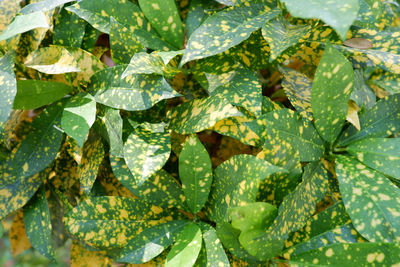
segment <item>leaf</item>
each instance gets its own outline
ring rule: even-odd
[[[0,137],[2,140],[3,134],[3,130],[4,124],[8,118],[12,109],[15,96],[17,93],[17,87],[15,75],[13,70],[14,64],[14,57],[11,53],[7,53],[2,57],[0,59],[0,92],[1,96],[0,105]]]
[[[344,132],[340,139],[340,145],[347,145],[355,141],[360,140],[367,137],[369,138],[378,137],[385,137],[390,135],[396,132],[400,129],[400,105],[397,104],[400,102],[400,94],[396,94],[384,98],[379,101],[370,109],[360,115],[359,116],[361,130],[359,131],[353,126],[349,126]]]
[[[379,171],[395,178],[400,179],[400,170],[399,166],[400,156],[399,152],[400,144],[400,138],[367,138],[353,143],[347,147],[347,151],[359,160],[369,167]]]
[[[83,189],[88,194],[92,188],[95,181],[97,177],[100,164],[103,160],[105,153],[101,138],[93,132],[90,132],[88,137],[82,148],[82,156],[81,161],[78,167],[78,176]]]
[[[13,256],[15,257],[31,247],[31,245],[28,238],[26,234],[22,209],[16,213],[16,214],[13,219],[10,229],[9,236],[10,248]]]
[[[243,206],[248,203],[255,202],[259,185],[261,181],[267,178],[267,176],[279,171],[284,172],[284,169],[275,166],[270,163],[250,155],[243,154],[234,156],[220,165],[215,170],[215,174],[208,202],[206,206],[209,219],[215,222],[223,222],[229,220],[228,207]]]
[[[154,258],[163,252],[166,248],[172,244],[176,236],[182,229],[188,225],[189,221],[171,221],[148,228],[144,229],[140,234],[131,239],[128,243],[120,252],[118,256],[118,261],[128,263],[139,264],[147,262]]]
[[[359,4],[357,0],[353,0],[347,1],[343,0],[328,3],[322,0],[315,0],[311,1],[299,0],[301,1],[293,0],[283,0],[288,10],[292,16],[303,18],[307,19],[316,18],[320,19],[331,26],[337,32],[341,39],[345,39],[348,30],[353,23],[357,16],[359,8]]]
[[[37,80],[17,80],[17,86],[18,90],[14,100],[13,109],[24,109],[26,110],[35,109],[51,103],[63,97],[69,93],[73,90],[73,88],[63,83],[57,82]]]
[[[354,101],[359,107],[366,107],[364,108],[369,109],[376,104],[376,97],[374,93],[370,87],[367,84],[365,80],[363,71],[361,69],[358,69],[354,70],[354,88],[351,94],[350,99]]]
[[[162,76],[156,75],[149,75],[141,74],[129,76],[121,79],[125,66],[120,65],[115,67],[105,69],[94,74],[91,78],[89,89],[89,93],[92,94],[97,102],[113,108],[135,111],[138,110],[145,110],[150,108],[161,100],[180,96],[167,82]]]
[[[399,74],[395,74],[383,71],[378,72],[376,71],[370,78],[370,82],[371,82],[384,89],[390,93],[391,94],[393,94],[400,93],[400,76]]]
[[[230,265],[228,258],[223,247],[219,238],[218,238],[216,230],[208,224],[202,223],[199,225],[202,231],[203,245],[203,249],[205,246],[205,253],[206,263],[205,265],[209,267],[214,266],[229,267]]]
[[[200,26],[209,15],[208,13],[207,15],[207,10],[215,8],[219,5],[215,2],[210,0],[193,0],[195,1],[190,1],[190,4],[188,12],[185,23],[186,36],[189,40],[189,38],[194,31]]]
[[[27,32],[33,29],[39,28],[43,28],[47,29],[51,27],[48,23],[48,20],[44,13],[40,11],[37,12],[31,13],[24,15],[19,15],[15,17],[15,18],[0,35],[0,41],[8,39],[22,33]]]
[[[96,267],[94,266],[103,267],[107,267],[111,265],[112,261],[109,257],[107,257],[105,252],[103,251],[92,251],[87,249],[80,245],[78,241],[74,240],[72,241],[71,250],[71,267]]]
[[[187,203],[192,212],[195,213],[199,212],[202,208],[207,200],[209,194],[213,176],[211,162],[209,154],[196,135],[191,135],[185,143],[179,157],[179,176],[182,183],[182,189],[185,194]]]
[[[168,254],[167,259],[165,265],[166,267],[185,266],[193,266],[197,258],[201,248],[202,242],[202,234],[200,229],[194,222],[185,226],[177,236],[176,241],[174,245]]]
[[[1,14],[0,17],[0,32],[4,31],[4,30],[12,21],[19,11],[21,7],[20,6],[22,0],[16,0],[18,1],[10,0],[5,0],[0,3]],[[0,41],[0,44],[6,48],[7,41]],[[18,38],[16,38],[16,42],[19,42]],[[14,43],[15,47],[18,45]]]
[[[235,107],[230,104],[223,98],[214,96],[200,99],[196,99],[181,104],[171,110],[167,116],[171,119],[170,124],[170,128],[176,132],[182,134],[187,134],[199,132],[213,126],[217,122],[223,119],[234,116],[243,116]]]
[[[398,212],[394,209],[400,202],[400,189],[395,186],[388,178],[360,163],[356,160],[348,156],[338,156],[336,163],[336,171],[339,182],[339,186],[345,206],[354,226],[360,234],[371,242],[398,242],[400,236],[398,230],[400,229]]]
[[[303,118],[312,121],[313,117],[311,105],[311,99],[312,83],[310,79],[305,75],[301,73],[291,69],[283,67],[280,67],[279,70],[283,75],[282,85],[287,96],[292,104]]]
[[[349,47],[361,49],[368,49],[372,48],[372,44],[370,40],[361,38],[354,37],[356,38],[347,39],[347,40],[343,42],[344,45]]]
[[[400,248],[397,244],[383,243],[366,243],[346,244],[342,243],[340,244],[335,244],[304,253],[291,258],[292,261],[298,264],[305,264],[332,265],[336,265],[351,266],[349,265],[378,266],[395,265],[400,263]]]
[[[143,184],[149,177],[162,168],[168,159],[171,151],[170,136],[168,132],[151,132],[140,127],[138,127],[130,133],[124,147],[124,156],[126,163],[139,185]]]
[[[110,108],[103,106],[100,110],[97,115],[99,119],[104,125],[105,129],[105,133],[102,135],[105,140],[107,140],[110,146],[109,153],[114,156],[123,157],[123,142],[122,137],[123,125],[123,121],[120,115],[120,111],[116,109]]]
[[[181,18],[180,17],[174,0],[155,0],[151,2],[144,0],[139,0],[138,2],[140,7],[142,11],[155,29],[166,41],[178,48],[182,48],[183,44],[184,35]]]
[[[54,261],[54,250],[52,241],[52,225],[50,219],[50,215],[49,206],[46,197],[45,193],[45,189],[42,187],[27,204],[23,207],[25,230],[26,228],[26,233],[31,244],[37,251],[49,259]]]
[[[77,47],[77,48],[81,47],[85,33],[86,26],[86,22],[78,17],[77,15],[73,13],[68,11],[64,8],[63,8],[58,16],[54,26],[53,40],[53,44],[58,45],[73,47]]]
[[[331,45],[327,45],[323,56],[317,68],[312,87],[311,102],[316,129],[325,140],[330,143],[334,141],[341,131],[347,115],[348,102],[354,83],[354,75],[352,66],[344,56]]]
[[[43,1],[35,2],[31,3],[23,7],[20,11],[21,14],[27,14],[40,11],[43,12],[51,10],[57,7],[70,2],[72,2],[75,0],[41,0]]]
[[[77,95],[70,98],[66,104],[64,108],[63,114],[61,120],[61,126],[64,131],[70,136],[75,139],[80,147],[82,147],[85,140],[89,133],[89,130],[93,124],[95,120],[96,116],[96,103],[91,96],[86,94],[87,95]]]
[[[223,52],[249,38],[250,34],[258,29],[269,20],[277,16],[280,12],[276,9],[273,9],[262,3],[257,2],[250,5],[241,5],[230,7],[211,16],[205,20],[203,24],[193,32],[188,41],[181,64],[182,65],[190,61],[215,55]]]

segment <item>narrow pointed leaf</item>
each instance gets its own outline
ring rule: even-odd
[[[0,92],[1,96],[0,105],[0,137],[2,137],[3,130],[4,124],[8,118],[10,113],[13,106],[14,99],[17,93],[17,85],[13,69],[14,65],[14,56],[8,52],[7,54],[0,58]]]
[[[229,261],[221,242],[218,237],[215,229],[208,224],[202,223],[200,227],[202,231],[203,243],[205,245],[206,263],[207,267],[215,266],[224,267],[229,267],[230,265]]]
[[[109,153],[114,156],[123,157],[123,142],[122,137],[123,125],[123,121],[120,115],[120,111],[116,109],[106,107],[102,107],[102,108],[98,114],[99,119],[104,123],[105,130],[106,132],[105,136],[103,135],[104,139],[108,140],[110,147]]]

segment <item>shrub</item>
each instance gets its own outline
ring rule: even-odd
[[[0,66],[1,107],[0,112],[1,155],[0,220],[15,215],[9,234],[12,250],[17,254],[30,246],[50,260],[54,260],[55,248],[62,247],[67,239],[72,239],[71,264],[78,266],[89,263],[97,266],[121,263],[175,266],[262,266],[266,265],[331,266],[394,266],[400,264],[400,138],[400,32],[399,5],[394,2],[375,0],[280,0],[191,0],[137,0],[27,1],[3,0],[0,4],[1,53]]]

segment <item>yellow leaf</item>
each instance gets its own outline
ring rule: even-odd
[[[357,131],[361,129],[359,120],[358,113],[359,108],[355,102],[351,100],[348,103],[348,110],[346,120],[356,127]]]
[[[12,223],[10,230],[9,236],[11,249],[13,256],[15,257],[24,251],[31,247],[31,245],[26,235],[26,232],[24,224],[23,213],[21,209],[15,216]]]
[[[107,267],[112,265],[112,259],[106,256],[106,253],[103,251],[90,251],[82,247],[78,242],[74,240],[71,247],[71,267]]]

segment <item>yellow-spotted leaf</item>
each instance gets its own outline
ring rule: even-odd
[[[400,179],[400,138],[367,138],[353,143],[347,147],[347,151],[354,156],[360,161],[372,168],[395,178]]]
[[[107,140],[110,146],[109,153],[114,156],[123,157],[123,142],[122,138],[123,126],[123,121],[120,115],[120,111],[118,110],[104,106],[100,108],[100,109],[97,115],[102,126],[104,126],[103,130],[100,133],[105,140]]]
[[[186,141],[180,154],[179,159],[179,176],[182,183],[182,189],[185,194],[187,203],[192,212],[196,213],[200,211],[204,205],[209,195],[213,175],[210,157],[207,151],[196,135],[191,135]]]
[[[38,252],[46,257],[51,260],[55,260],[54,257],[54,252],[52,236],[52,226],[50,218],[50,212],[48,203],[46,197],[46,193],[44,187],[42,187],[29,202],[25,205],[23,209],[24,216],[24,222],[27,236],[31,244]]]
[[[20,11],[21,14],[27,14],[39,11],[41,11],[43,12],[51,10],[57,7],[70,2],[72,2],[75,0],[43,0],[41,1],[33,2],[23,7]]]
[[[0,32],[4,31],[4,30],[12,21],[19,11],[20,9],[20,5],[22,0],[5,0],[0,3]],[[6,48],[6,41],[0,41],[0,45],[4,48]],[[13,45],[17,46],[16,42],[18,42],[18,38],[14,38],[16,39],[14,44]]]
[[[105,252],[101,251],[95,251],[89,250],[83,247],[79,242],[79,241],[74,240],[72,241],[71,250],[71,267],[108,267],[111,265],[112,261],[109,257],[107,257]]]
[[[217,167],[215,173],[210,195],[206,207],[206,211],[210,219],[216,222],[223,222],[229,220],[228,207],[243,206],[256,200],[259,183],[265,179],[270,175],[277,172],[284,172],[285,170],[268,162],[251,155],[242,154],[234,156]]]
[[[375,73],[371,75],[370,80],[372,83],[384,89],[391,94],[393,94],[400,93],[400,76],[399,74],[395,74],[384,71],[376,71]]]
[[[207,264],[206,266],[212,266],[229,267],[230,265],[229,260],[227,256],[220,240],[215,229],[207,223],[202,223],[199,225],[202,231],[203,243],[203,247],[205,247],[205,256]]]
[[[338,51],[332,45],[326,45],[325,51],[316,71],[312,86],[311,103],[316,128],[322,137],[328,142],[333,142],[341,131],[347,115],[348,101],[354,85],[354,75],[352,66],[348,60]]]
[[[42,28],[46,29],[51,28],[49,24],[48,19],[45,14],[41,11],[37,11],[29,14],[21,15],[16,16],[15,18],[0,35],[0,41],[8,39],[22,33],[38,28]]]
[[[376,95],[367,83],[366,79],[365,79],[363,70],[361,69],[356,69],[354,72],[354,88],[352,93],[351,94],[350,99],[354,101],[360,108],[364,107],[367,109],[369,109],[376,104]]]
[[[396,208],[400,203],[400,189],[393,184],[390,180],[380,173],[369,168],[352,157],[339,155],[337,158],[336,165],[336,171],[339,182],[339,186],[346,209],[357,231],[365,238],[371,242],[398,242],[400,239],[400,216]]]
[[[135,179],[138,185],[142,184],[150,177],[164,166],[170,155],[171,149],[171,141],[169,132],[151,132],[139,126],[130,133],[124,146],[124,156],[126,163]]]
[[[188,41],[181,64],[194,60],[211,56],[221,53],[249,38],[252,32],[257,30],[269,20],[277,16],[280,12],[276,9],[272,9],[263,3],[256,2],[251,4],[246,4],[230,7],[213,15],[206,19],[202,25],[193,32]]]
[[[14,57],[11,53],[7,53],[2,57],[0,59],[0,92],[1,96],[0,105],[0,138],[2,138],[4,124],[7,120],[10,114],[11,110],[13,106],[14,99],[17,93],[17,85],[15,75],[13,70],[14,64]]]
[[[10,246],[12,254],[15,257],[26,250],[32,247],[26,234],[23,215],[22,209],[16,213],[16,214],[13,219],[12,222],[10,229],[9,236]]]
[[[171,129],[178,133],[185,134],[200,132],[214,125],[219,121],[226,118],[236,116],[243,116],[240,112],[226,100],[217,96],[208,97],[200,99],[196,99],[184,103],[174,108],[169,112],[168,117],[171,119],[170,124]]]
[[[71,47],[81,47],[83,40],[85,34],[86,22],[80,18],[74,13],[70,12],[63,8],[58,16],[54,26],[53,40],[53,44]]]

